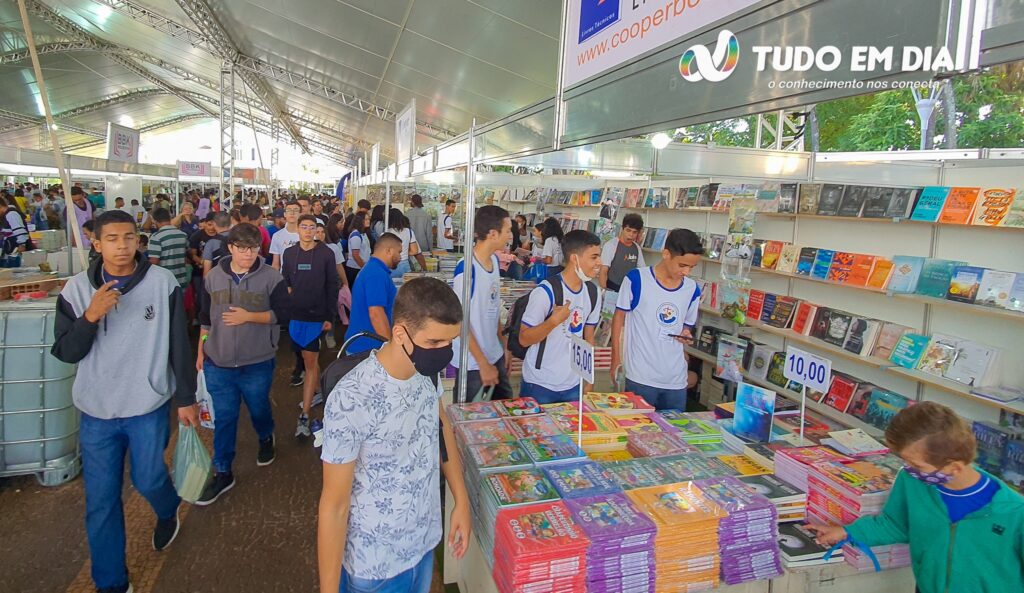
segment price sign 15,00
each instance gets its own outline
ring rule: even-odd
[[[593,384],[594,380],[594,349],[592,345],[585,341],[574,337],[571,341],[571,361],[572,367],[575,373],[588,383]]]
[[[827,392],[829,388],[831,379],[831,361],[827,359],[809,353],[794,347],[789,347],[786,352],[786,360],[784,370],[784,377],[799,383],[810,389],[822,392]]]

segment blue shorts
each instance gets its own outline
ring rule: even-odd
[[[521,385],[520,392],[520,397],[533,397],[538,403],[543,404],[570,402],[578,401],[579,397],[579,386],[574,387],[563,391],[555,391],[539,385],[530,383],[524,381]]]
[[[304,350],[312,352],[319,352],[319,339],[323,332],[323,322],[319,322],[299,321],[293,320],[289,322],[288,330],[291,340],[296,350]]]

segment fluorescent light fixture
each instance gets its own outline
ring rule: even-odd
[[[583,166],[589,166],[593,161],[595,157],[594,153],[590,150],[586,148],[582,148],[578,150],[576,157],[577,163]]]
[[[659,132],[652,136],[650,140],[652,145],[659,150],[663,149],[668,146],[671,142],[671,138],[668,134],[663,132]]]
[[[630,172],[624,171],[596,170],[591,172],[592,176],[596,177],[615,178],[630,178],[634,177],[634,174]]]

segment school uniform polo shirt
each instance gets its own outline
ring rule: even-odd
[[[393,318],[393,310],[397,289],[391,277],[391,271],[383,261],[371,256],[359,274],[352,289],[352,305],[349,326],[345,336],[346,340],[361,332],[375,332],[369,314],[369,308],[375,306],[383,307],[390,325]],[[379,341],[364,337],[354,341],[349,347],[347,353],[352,354],[378,348],[381,344]]]

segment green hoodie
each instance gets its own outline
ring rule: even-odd
[[[950,522],[947,509],[935,487],[924,483],[902,472],[898,475],[888,500],[881,514],[859,519],[846,528],[849,537],[860,545],[876,546],[909,542],[914,573],[920,593],[1019,593],[1024,591],[1024,498],[993,476],[979,469],[998,483],[1001,487],[989,504],[954,524]]]

